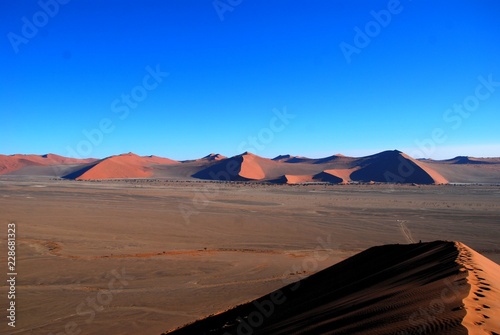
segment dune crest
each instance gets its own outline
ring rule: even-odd
[[[209,333],[213,335],[248,334],[367,334],[392,334],[396,335],[421,334],[499,334],[500,282],[500,266],[461,243],[456,242],[437,241],[433,242],[404,245],[387,245],[370,248],[339,263],[308,277],[255,300],[163,334],[177,335]]]
[[[457,242],[456,245],[461,254],[457,260],[468,273],[467,281],[471,287],[469,293],[463,301],[466,314],[462,323],[468,330],[470,334],[500,334],[500,266],[462,243]]]

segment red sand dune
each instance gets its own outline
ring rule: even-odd
[[[308,175],[285,175],[281,178],[283,178],[283,183],[290,184],[300,184],[305,183],[314,182],[313,177],[314,176]]]
[[[143,161],[149,164],[179,164],[179,162],[171,159],[157,156],[152,155],[148,156],[140,157]],[[131,153],[129,153],[132,155],[135,155]]]
[[[178,164],[178,162],[165,158],[154,156],[141,156],[131,153],[115,156],[111,156],[85,167],[81,172],[81,174],[74,175],[74,179],[79,180],[119,179],[124,178],[144,178],[152,176],[153,172],[153,168],[150,166],[157,164]]]
[[[27,166],[42,166],[59,165],[82,164],[86,164],[97,160],[92,158],[84,159],[69,158],[49,153],[45,155],[24,155],[20,154],[10,155],[0,155],[0,175],[5,174],[19,170]]]
[[[206,334],[216,335],[249,334],[285,335],[292,334],[361,334],[372,335],[391,334],[395,335],[416,334],[500,334],[500,266],[459,242],[434,242],[405,245],[388,245],[371,248],[302,280],[288,285],[267,295],[224,312],[216,314],[165,334],[177,335]]]
[[[247,179],[256,180],[265,179],[266,175],[262,168],[259,164],[258,160],[263,158],[250,153],[242,154],[242,161],[240,167],[239,176]]]

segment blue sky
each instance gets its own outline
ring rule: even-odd
[[[0,153],[52,153],[76,157],[101,157],[131,151],[141,155],[153,154],[178,159],[198,158],[214,151],[229,156],[249,150],[266,158],[287,153],[318,158],[337,153],[360,156],[388,149],[398,149],[418,157],[447,158],[460,154],[475,156],[500,156],[500,4],[496,1],[341,1],[179,0],[113,1],[81,0],[42,0],[38,1],[1,1],[0,6],[0,114]]]

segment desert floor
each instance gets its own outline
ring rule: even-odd
[[[7,288],[3,283],[0,290],[3,314],[0,333],[19,334],[156,334],[257,297],[338,262],[371,246],[392,243],[405,243],[443,239],[460,241],[500,264],[500,186],[473,186],[310,185],[304,186],[212,183],[208,182],[123,181],[83,182],[57,180],[20,180],[5,178],[0,181],[0,219],[2,223],[1,256],[5,278],[7,273],[6,256],[7,223],[16,222],[17,252],[16,329],[8,328],[5,316]]]

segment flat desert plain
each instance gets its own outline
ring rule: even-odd
[[[124,180],[95,182],[63,180],[21,180],[5,178],[0,181],[0,217],[5,231],[1,240],[2,260],[5,265],[7,224],[15,222],[17,247],[16,328],[8,327],[5,315],[0,325],[1,334],[158,334],[261,296],[292,282],[303,278],[375,245],[438,240],[460,241],[500,264],[500,187],[481,185],[435,185],[421,186],[399,185],[282,185],[243,183],[219,183],[200,181]],[[8,289],[3,279],[0,296],[6,296]]]

